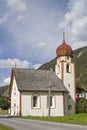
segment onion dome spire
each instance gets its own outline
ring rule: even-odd
[[[65,38],[65,32],[63,32],[63,40],[61,45],[57,47],[56,52],[57,57],[64,56],[69,56],[73,57],[72,54],[73,51],[72,50],[71,46],[66,43]]]

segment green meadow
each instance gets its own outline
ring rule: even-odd
[[[33,116],[21,117],[27,119],[38,120],[47,121],[56,122],[65,123],[74,124],[83,125],[87,125],[87,114],[77,114],[68,116],[60,117],[39,117],[35,116],[37,117],[34,116],[33,118]]]
[[[1,124],[0,125],[0,130],[14,130],[14,129],[7,127]]]
[[[23,117],[25,116],[21,117],[19,118],[30,119],[34,120],[47,121],[55,122],[64,123],[74,124],[83,125],[87,125],[87,114],[77,114],[68,116],[60,117],[43,117],[31,116],[27,116]],[[0,130],[14,130],[14,129],[7,127],[1,124],[0,125]]]

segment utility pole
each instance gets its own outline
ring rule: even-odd
[[[50,75],[48,73],[49,77],[49,81],[48,90],[48,115],[49,119],[51,115],[51,89],[53,86],[52,87],[51,82]],[[52,71],[51,67],[50,70]]]
[[[51,91],[51,86],[49,86],[49,91],[48,104],[48,117],[52,116],[50,114],[51,110],[50,107],[50,103]]]
[[[50,105],[51,99],[50,101],[51,93],[51,89],[50,78],[49,81],[49,90],[48,103],[48,117],[52,116],[51,115],[51,110]]]

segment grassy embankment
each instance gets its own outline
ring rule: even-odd
[[[8,111],[6,110],[0,110],[0,115],[7,115],[8,113]]]
[[[83,125],[87,125],[87,114],[76,114],[74,115],[67,116],[61,117],[49,117],[51,118],[45,117],[35,117],[31,116],[23,117],[21,118],[29,119],[38,120],[47,121],[58,122],[65,123],[76,124]]]
[[[45,117],[34,117],[36,116],[32,117],[34,116],[21,117],[22,118],[35,120],[46,121],[58,122],[63,123],[77,124],[80,125],[87,125],[87,114],[77,114],[68,116],[60,117],[49,117],[51,118]],[[0,130],[14,130],[11,128],[9,128],[5,126],[0,124]]]
[[[7,127],[1,124],[0,125],[0,130],[14,130],[14,129]]]

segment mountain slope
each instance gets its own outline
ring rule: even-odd
[[[82,87],[87,88],[87,46],[83,47],[74,51],[73,54],[73,59],[72,59],[74,63],[75,61],[76,67],[76,85],[77,87],[81,87],[82,89]],[[56,58],[54,59],[49,62],[44,64],[37,69],[41,69],[48,70],[53,69],[53,72],[55,70]]]

